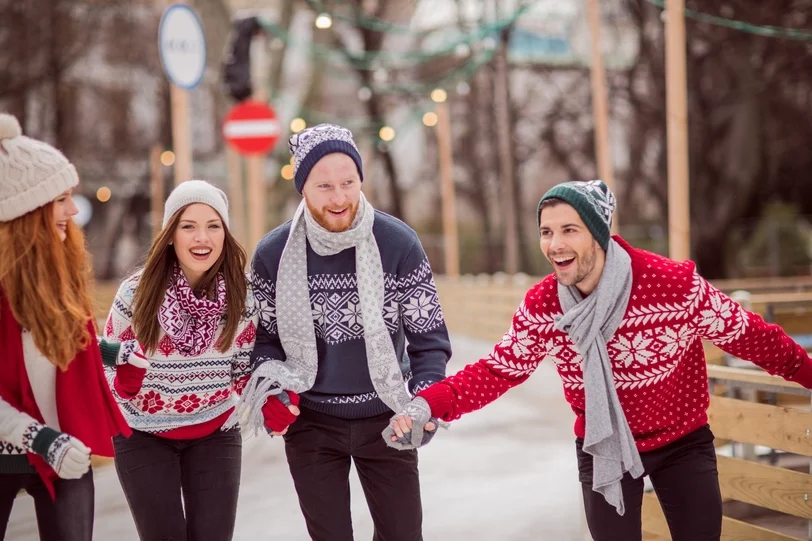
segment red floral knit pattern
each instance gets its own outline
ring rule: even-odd
[[[180,350],[170,336],[163,333],[154,352],[147,356],[150,364],[144,373],[141,381],[132,392],[123,393],[122,381],[133,368],[128,364],[129,354],[139,346],[132,328],[132,303],[139,276],[135,275],[122,283],[115,298],[104,330],[107,340],[122,342],[117,368],[107,369],[106,375],[114,394],[129,425],[134,429],[174,439],[186,439],[206,436],[221,427],[232,411],[238,397],[250,376],[250,355],[256,338],[258,314],[250,288],[246,300],[246,313],[239,323],[232,346],[221,352],[220,337],[225,327],[225,319],[219,322],[216,342],[198,355],[190,355]]]
[[[812,388],[812,362],[804,349],[791,340],[777,325],[768,324],[759,316],[746,311],[698,275],[692,262],[678,263],[658,255],[632,248],[620,238],[614,237],[632,257],[633,283],[631,297],[622,323],[607,346],[612,361],[615,384],[620,401],[640,451],[656,449],[706,424],[709,395],[702,339],[709,340],[730,354],[752,361],[769,372],[795,381],[808,388]],[[432,413],[449,421],[483,407],[526,379],[544,359],[555,363],[564,387],[564,394],[576,415],[575,434],[583,438],[585,397],[580,355],[567,335],[554,327],[555,317],[561,313],[555,277],[551,275],[532,288],[514,315],[511,328],[488,356],[420,393],[432,405]]]

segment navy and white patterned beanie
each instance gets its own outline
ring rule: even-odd
[[[333,124],[320,124],[291,135],[289,142],[289,147],[294,160],[294,183],[297,190],[301,195],[305,183],[311,170],[320,159],[331,153],[342,153],[352,158],[356,165],[361,181],[363,181],[363,175],[362,160],[358,149],[353,140],[352,133],[347,129]]]

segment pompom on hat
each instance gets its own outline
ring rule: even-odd
[[[0,113],[0,222],[11,221],[49,203],[65,192],[77,186],[79,179],[76,169],[61,152],[49,144],[24,136],[18,120],[10,114]]]

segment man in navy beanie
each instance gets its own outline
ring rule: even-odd
[[[395,413],[404,409],[417,392],[442,379],[452,350],[428,259],[415,232],[403,222],[373,208],[360,191],[364,177],[361,157],[348,129],[323,123],[290,137],[290,149],[294,159],[294,183],[303,199],[292,220],[274,229],[259,242],[252,264],[254,290],[260,309],[260,322],[253,357],[253,374],[236,415],[246,430],[262,429],[284,437],[288,462],[311,539],[319,541],[353,541],[348,474],[352,462],[356,465],[375,527],[376,541],[417,541],[422,539],[422,515],[416,450],[399,451],[388,446],[380,436]],[[434,433],[420,431],[419,438],[427,440]]]

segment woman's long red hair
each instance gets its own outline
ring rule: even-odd
[[[82,231],[72,221],[68,221],[65,241],[61,240],[53,219],[53,202],[11,221],[0,223],[0,288],[10,304],[11,310],[18,323],[32,333],[35,345],[54,365],[64,370],[80,351],[84,350],[91,342],[91,334],[87,324],[93,317],[93,303],[91,295],[92,279],[90,260]]]

